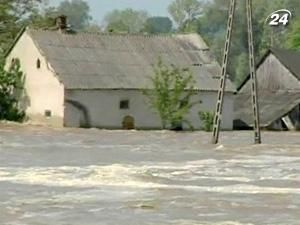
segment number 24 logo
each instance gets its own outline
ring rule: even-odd
[[[289,10],[283,9],[273,12],[271,15],[269,15],[266,21],[272,20],[269,23],[270,26],[277,26],[281,25],[285,26],[288,25],[289,21],[292,16],[292,14]]]

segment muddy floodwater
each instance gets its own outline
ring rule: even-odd
[[[263,132],[263,145],[253,145],[253,134],[249,132],[226,132],[221,135],[222,145],[209,145],[211,135],[203,132],[187,133],[178,133],[162,131],[117,131],[54,129],[1,126],[0,131],[0,225],[7,225],[213,225],[300,225],[300,133]]]

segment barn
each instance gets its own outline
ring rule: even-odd
[[[263,128],[274,130],[294,130],[300,128],[300,53],[296,51],[283,49],[279,49],[271,48],[264,56],[257,66],[257,72],[258,92],[261,126]],[[250,76],[248,76],[240,86],[238,90],[234,108],[235,110],[235,118],[234,125],[236,129],[241,129],[249,127],[253,127],[253,115],[251,105],[251,87]]]
[[[70,33],[62,29],[56,30],[39,30],[27,28],[20,33],[7,55],[7,65],[17,58],[20,60],[22,71],[26,74],[25,85],[25,93],[22,104],[31,123],[70,127],[92,127],[110,129],[132,128],[141,129],[161,129],[161,123],[159,117],[149,106],[143,92],[144,88],[151,88],[150,78],[153,74],[153,65],[160,56],[166,63],[190,68],[194,74],[195,84],[197,95],[193,101],[203,102],[192,108],[187,118],[197,130],[203,127],[198,115],[199,111],[214,111],[219,81],[220,66],[212,56],[207,45],[198,34],[167,35],[138,35],[103,33]],[[225,97],[225,105],[222,128],[230,131],[233,127],[233,109],[235,89],[232,83],[228,81]]]

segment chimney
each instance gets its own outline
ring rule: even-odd
[[[62,32],[67,30],[68,26],[67,21],[67,16],[63,15],[59,16],[55,19],[56,24],[56,28],[60,31]]]

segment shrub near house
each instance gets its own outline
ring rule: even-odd
[[[184,68],[183,69],[173,66],[169,66],[164,63],[160,57],[157,63],[154,67],[154,76],[151,78],[153,86],[153,90],[144,92],[149,100],[151,108],[153,108],[160,117],[163,129],[169,128],[176,130],[181,130],[183,123],[186,123],[189,127],[193,129],[193,127],[190,122],[185,117],[189,112],[190,110],[195,104],[200,103],[200,100],[192,102],[191,98],[197,94],[194,89],[194,81],[192,72],[188,69]]]
[[[25,113],[19,109],[19,101],[22,94],[23,86],[23,73],[20,69],[20,61],[15,58],[10,67],[6,72],[3,65],[0,66],[0,120],[6,120],[11,121],[22,122],[25,117]]]

